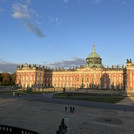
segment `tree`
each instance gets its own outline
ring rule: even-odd
[[[10,73],[10,83],[11,85],[15,85],[16,77],[16,73],[12,73],[11,75]]]
[[[0,87],[2,85],[2,81],[3,77],[2,78],[2,73],[0,73]]]
[[[4,85],[9,85],[10,79],[10,74],[6,72],[2,72],[2,78],[3,76],[2,83]]]

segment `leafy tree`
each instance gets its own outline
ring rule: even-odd
[[[2,83],[4,85],[9,85],[10,79],[10,74],[6,72],[2,72],[2,78],[3,76]]]
[[[2,78],[2,73],[0,73],[0,87],[2,85],[2,81],[3,77]]]
[[[11,85],[15,85],[16,77],[16,73],[12,73],[11,75],[10,73],[10,83]]]
[[[16,77],[16,73],[9,74],[8,72],[3,72],[1,73],[0,74],[0,86],[5,85],[15,85]]]
[[[2,73],[0,73],[0,82],[2,82]]]

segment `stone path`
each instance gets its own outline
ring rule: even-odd
[[[132,105],[133,107],[134,103],[134,97],[125,97],[124,99],[117,103],[115,104],[126,105]]]
[[[32,130],[36,131],[42,134],[56,134],[56,130],[57,131],[62,118],[67,117],[69,118],[68,129],[68,134],[133,134],[134,114],[133,115],[134,112],[126,111],[111,110],[99,108],[93,108],[81,106],[76,105],[78,106],[73,105],[75,108],[75,112],[70,114],[69,109],[66,113],[64,110],[65,105],[69,108],[71,105],[69,104],[64,104],[50,103],[43,101],[37,101],[39,96],[38,95],[36,96],[32,96],[27,99],[21,98],[22,97],[14,98],[10,98],[0,97],[0,124],[9,125],[15,126]]]

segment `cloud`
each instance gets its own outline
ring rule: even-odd
[[[68,0],[63,0],[64,3],[68,3],[70,1]]]
[[[26,4],[27,2],[28,4],[32,1],[30,0],[26,0]]]
[[[0,60],[0,72],[3,72],[4,71],[12,73],[12,72],[16,72],[16,70],[17,64],[13,63],[11,63],[4,61],[1,59]]]
[[[101,3],[102,0],[93,0],[97,3]]]
[[[30,19],[33,17],[31,16],[34,12],[34,11],[28,8],[27,5],[19,4],[13,4],[13,7],[12,5],[14,13],[11,15],[15,18],[20,19]]]
[[[59,25],[62,23],[59,19],[60,18],[56,17],[49,16],[48,19],[49,22],[54,23],[58,26]]]
[[[50,23],[51,22],[58,22],[59,20],[56,16],[56,18],[50,16],[48,18]]]
[[[28,7],[27,5],[18,3],[19,4],[13,4],[12,9],[13,7],[13,12],[12,17],[16,18],[17,19],[21,20],[21,21],[27,29],[28,30],[33,33],[39,37],[44,37],[44,35],[39,27],[38,27],[36,22],[37,22],[36,20],[34,23],[33,19],[34,21],[34,17],[39,17],[39,15],[33,10],[29,8]]]
[[[34,33],[39,37],[44,37],[44,36],[40,29],[34,24],[33,24],[26,20],[23,21],[25,26],[30,32]]]
[[[57,62],[55,62],[47,64],[47,66],[55,68],[56,67],[62,67],[66,68],[70,67],[74,67],[82,65],[85,65],[85,59],[77,57],[71,57],[71,60],[65,60]],[[45,62],[44,62],[45,64],[47,63]]]
[[[59,67],[65,67],[63,68],[76,67],[76,66],[79,67],[81,65],[83,65],[84,67],[85,63],[85,59],[77,57],[71,57],[71,60],[65,60],[57,62],[49,63],[45,62],[43,63],[49,67],[54,67],[52,68]],[[16,63],[12,63],[5,61],[1,59],[0,60],[0,72],[6,71],[11,73],[16,72],[17,63],[16,65]]]

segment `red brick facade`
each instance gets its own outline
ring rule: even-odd
[[[123,68],[91,68],[85,67],[87,68],[81,68],[66,70],[53,70],[49,71],[45,70],[44,75],[44,80],[45,87],[51,87],[49,86],[55,87],[59,87],[76,88],[97,88],[120,89],[124,89],[125,87],[125,69]]]
[[[127,88],[129,90],[134,90],[134,66],[131,62],[131,66],[129,63],[129,65],[127,64],[126,68],[90,68],[86,67],[73,69],[63,70],[55,70],[45,69],[37,66],[29,67],[26,63],[25,66],[19,67],[17,67],[17,72],[16,83],[18,86],[25,87],[58,87],[77,88],[99,88],[118,89],[123,89]]]
[[[34,65],[33,66],[26,64],[21,66],[17,66],[17,70],[16,73],[17,75],[16,80],[16,84],[20,87],[27,87],[40,88],[47,87],[47,88],[51,87],[55,87],[78,88],[94,88],[103,89],[101,88],[108,89],[125,89],[129,92],[134,90],[134,65],[131,60],[127,60],[127,64],[126,67],[121,67],[120,69],[117,65],[117,67],[108,68],[110,67],[104,68],[101,63],[101,58],[99,58],[99,55],[95,53],[95,45],[93,51],[89,56],[88,55],[86,66],[84,67],[68,69],[54,69],[56,70],[50,69],[44,69],[44,65],[43,67]],[[97,57],[92,57],[95,55]]]
[[[43,87],[44,85],[44,67],[39,67],[41,66],[37,67],[36,65],[31,66],[30,64],[28,67],[28,64],[23,65],[25,66],[22,65],[21,67],[19,66],[17,66],[16,77],[16,83],[18,86],[19,87]]]
[[[129,62],[129,60],[127,60],[126,71],[126,84],[127,82],[126,87],[126,88],[128,92],[133,92],[134,90],[134,65],[131,60],[131,58]]]

